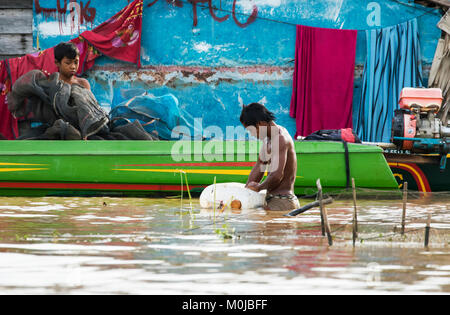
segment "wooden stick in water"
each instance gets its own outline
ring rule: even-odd
[[[327,235],[329,247],[333,245],[333,241],[332,237],[331,230],[328,219],[327,214],[327,210],[325,206],[324,207],[324,221]]]
[[[315,202],[310,203],[298,209],[292,211],[285,215],[283,216],[289,217],[293,217],[303,213],[313,208],[320,206],[320,202],[319,201],[315,201]],[[325,205],[333,203],[333,199],[330,197],[328,198],[323,200],[323,204]]]
[[[321,183],[319,178],[316,183],[318,190],[318,199],[320,208],[321,224],[322,236],[325,236],[325,228],[323,212],[324,205],[323,202],[323,195]]]
[[[357,211],[356,192],[356,187],[355,180],[356,179],[352,178],[353,200],[354,204],[353,225],[353,247],[355,247],[357,236],[358,238],[358,226]]]
[[[319,179],[318,178],[317,185],[319,192],[319,201],[323,220],[322,229],[322,235],[325,235],[324,230],[325,229],[328,240],[329,247],[333,245],[333,242],[331,233],[331,229],[328,221],[327,212],[326,208],[323,201],[323,194],[322,187]]]
[[[425,244],[424,242],[425,247],[428,247],[429,243],[429,238],[431,226],[431,213],[429,213],[428,216],[427,222],[425,230]]]
[[[401,234],[404,235],[405,231],[406,212],[406,208],[408,195],[408,182],[405,182],[404,184],[403,197],[403,204],[402,221],[401,230]]]

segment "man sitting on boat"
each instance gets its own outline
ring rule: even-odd
[[[274,114],[269,111],[266,107],[258,103],[253,103],[243,108],[240,120],[244,127],[255,137],[264,142],[257,162],[250,174],[246,187],[257,192],[267,189],[266,202],[266,210],[289,211],[300,207],[299,201],[294,193],[294,187],[297,170],[297,159],[293,140],[285,128],[276,124]],[[267,169],[268,177],[261,183]]]

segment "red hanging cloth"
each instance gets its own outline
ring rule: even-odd
[[[141,67],[140,58],[142,27],[143,0],[135,0],[113,17],[96,28],[91,31],[85,31],[80,36],[85,39],[100,52],[105,55],[118,60],[134,63]]]
[[[298,25],[297,30],[295,65],[293,84],[293,92],[290,113],[291,117],[296,118],[297,126],[296,136],[307,136],[316,131],[326,129],[335,129],[352,128],[352,111],[353,89],[356,49],[357,31],[349,30],[328,29],[303,26]]]

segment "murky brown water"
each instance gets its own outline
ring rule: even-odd
[[[326,238],[321,236],[319,209],[314,209],[295,218],[284,217],[279,213],[268,213],[262,210],[219,213],[195,210],[191,214],[185,198],[182,212],[179,199],[78,198],[0,198],[0,294],[303,294],[405,293],[409,294],[432,293],[450,293],[450,195],[442,194],[427,198],[412,199],[408,204],[407,229],[406,237],[393,232],[395,226],[400,227],[402,202],[398,198],[359,200],[359,239],[354,250],[351,239],[352,201],[340,199],[328,207],[329,217],[334,237],[334,246],[328,247]],[[426,250],[423,244],[425,221],[429,210],[433,213],[430,247]],[[194,209],[198,207],[198,200],[194,200]],[[302,205],[312,200],[303,200]]]

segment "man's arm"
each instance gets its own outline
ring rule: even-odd
[[[246,187],[251,183],[254,182],[259,184],[265,173],[262,166],[263,165],[258,157],[258,160],[254,167],[253,168],[250,174],[247,182]]]

